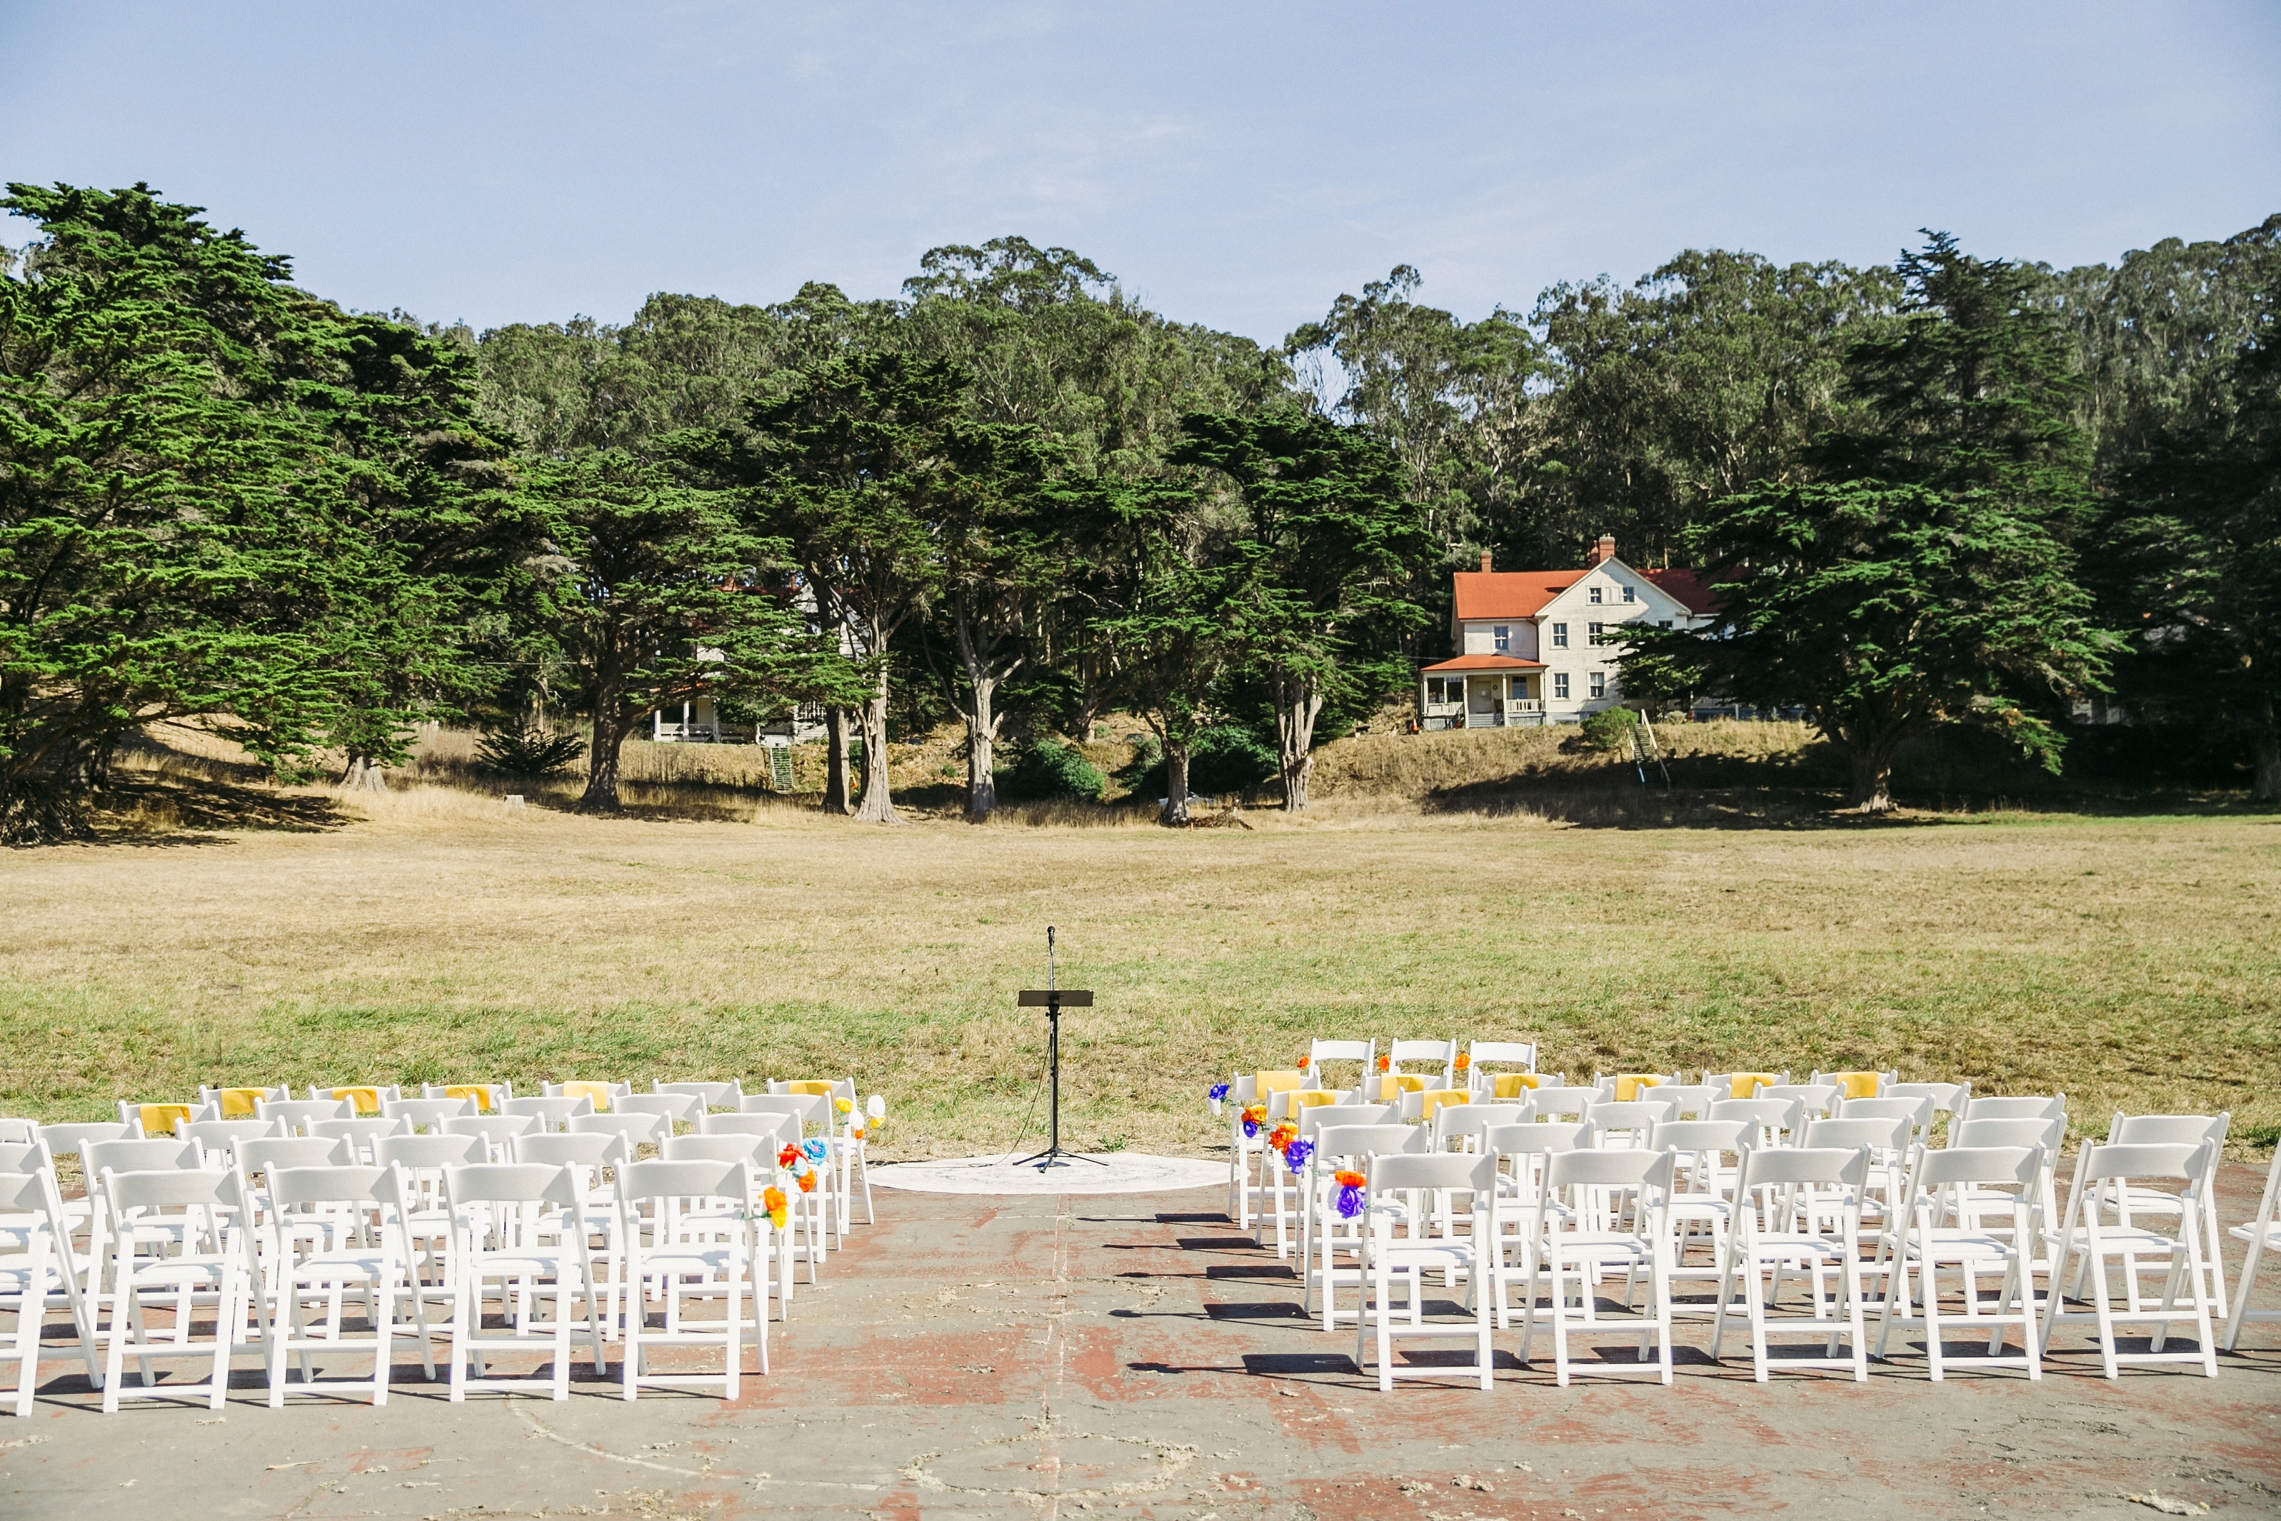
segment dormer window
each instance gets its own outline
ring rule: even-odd
[[[1603,588],[1598,585],[1592,585],[1588,590],[1588,601],[1593,604],[1600,604],[1603,600]]]
[[[1510,643],[1510,629],[1508,625],[1495,625],[1492,630],[1494,652],[1503,653],[1508,651]]]

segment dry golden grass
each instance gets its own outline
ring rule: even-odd
[[[1232,1067],[1287,1064],[1309,1035],[1540,1037],[1560,1069],[1896,1065],[1912,1076],[1969,1076],[1985,1091],[2068,1091],[2078,1123],[2098,1130],[2110,1109],[2233,1109],[2238,1136],[2281,1121],[2281,817],[2099,819],[1997,814],[1861,828],[1798,812],[1781,828],[1601,827],[1331,797],[1305,822],[1252,812],[1246,829],[1163,832],[1115,810],[1016,809],[980,830],[942,819],[876,829],[725,789],[711,819],[585,819],[442,786],[342,802],[312,790],[273,799],[292,832],[147,824],[106,844],[0,853],[0,1112],[94,1117],[118,1098],[183,1098],[201,1081],[392,1081],[852,1073],[896,1100],[893,1150],[940,1154],[1013,1146],[1037,1083],[1042,1031],[1012,1000],[1042,976],[1042,926],[1060,926],[1064,982],[1098,989],[1100,1005],[1068,1030],[1068,1131],[1078,1140],[1192,1150],[1216,1138],[1200,1116],[1202,1088]]]

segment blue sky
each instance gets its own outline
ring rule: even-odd
[[[822,278],[861,296],[893,294],[925,248],[1014,232],[1086,253],[1167,314],[1273,340],[1400,261],[1424,271],[1424,298],[1473,318],[1500,304],[1524,310],[1554,280],[1642,274],[1684,246],[1746,247],[1779,259],[1887,260],[1924,225],[1954,230],[1971,251],[2074,263],[2110,260],[2165,236],[2225,237],[2281,207],[2281,7],[2264,0],[2207,3],[1362,5],[726,4],[82,4],[0,0],[0,178],[155,186],[296,259],[301,283],[352,306],[477,323],[627,315],[653,289],[769,302]]]

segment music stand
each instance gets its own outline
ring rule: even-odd
[[[1049,986],[1042,990],[1021,990],[1018,994],[1018,1007],[1044,1007],[1049,1021],[1048,1061],[1049,1065],[1049,1145],[1045,1151],[1022,1159],[1012,1165],[1025,1166],[1035,1163],[1040,1171],[1069,1165],[1071,1158],[1106,1167],[1107,1162],[1075,1152],[1065,1152],[1059,1145],[1059,1096],[1058,1019],[1063,1008],[1091,1008],[1094,996],[1090,990],[1058,990],[1054,964],[1054,927],[1047,926]]]

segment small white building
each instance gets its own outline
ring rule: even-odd
[[[1568,570],[1497,572],[1484,552],[1480,571],[1455,573],[1451,638],[1456,655],[1422,670],[1417,695],[1420,729],[1450,729],[1573,723],[1620,700],[1614,663],[1625,625],[1637,622],[1668,628],[1698,627],[1709,622],[1713,605],[1696,572],[1680,569],[1640,570],[1620,561],[1612,535],[1602,535],[1584,567]]]

